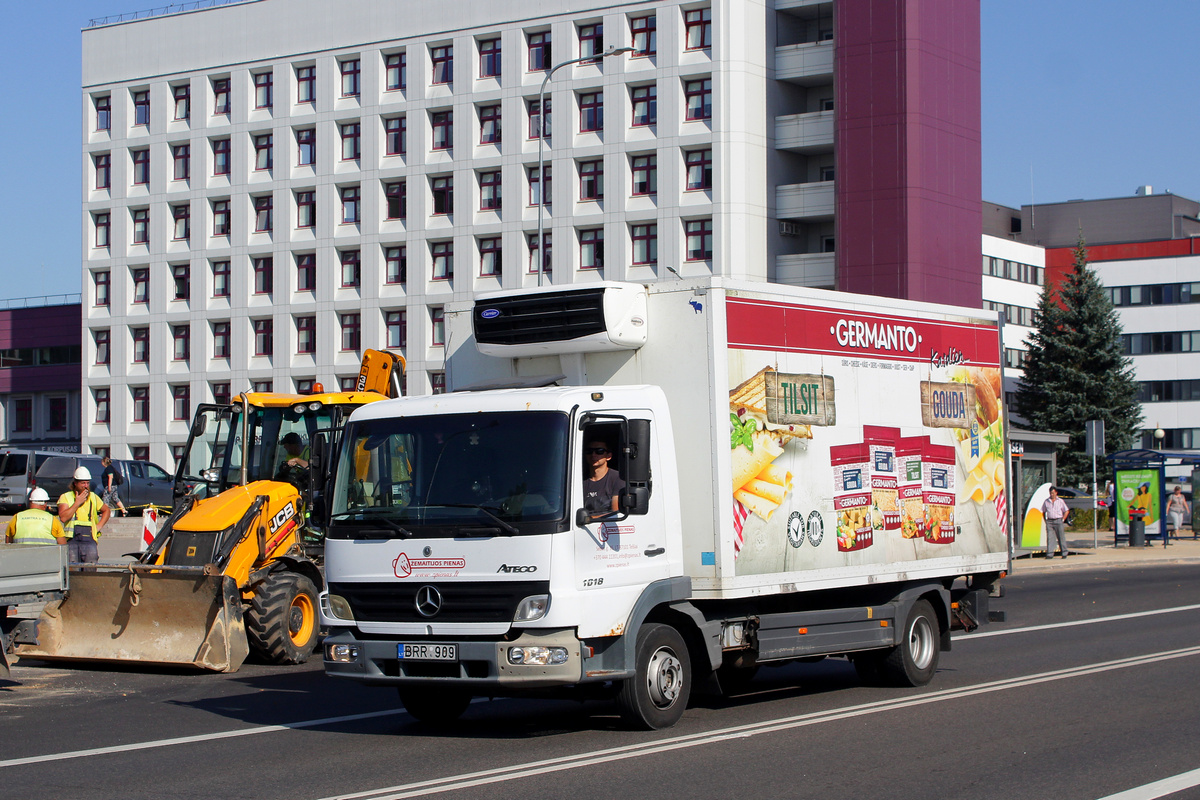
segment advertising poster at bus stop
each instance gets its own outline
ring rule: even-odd
[[[1117,470],[1116,475],[1117,529],[1118,535],[1127,535],[1131,509],[1146,511],[1144,518],[1146,536],[1159,534],[1162,522],[1162,511],[1161,506],[1162,490],[1159,470],[1153,469],[1133,469],[1131,470]]]

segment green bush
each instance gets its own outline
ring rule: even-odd
[[[1107,509],[1074,509],[1071,519],[1070,530],[1075,531],[1093,530],[1093,514],[1096,514],[1096,523],[1095,527],[1100,530],[1107,530],[1109,526],[1109,513]]]

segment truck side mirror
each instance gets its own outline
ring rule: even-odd
[[[647,513],[652,486],[650,457],[651,429],[650,419],[630,419],[627,424],[627,436],[624,454],[624,463],[626,488],[619,494],[619,509],[626,514],[638,515]]]

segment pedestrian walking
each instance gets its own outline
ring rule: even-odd
[[[1171,523],[1175,538],[1178,538],[1180,530],[1183,524],[1184,517],[1190,516],[1190,505],[1183,494],[1180,486],[1176,486],[1172,494],[1168,496],[1167,509],[1167,515]]]
[[[90,488],[91,473],[86,467],[79,467],[74,473],[71,489],[58,497],[58,515],[65,528],[68,547],[69,561],[73,563],[94,563],[98,561],[97,539],[111,515],[109,508]]]
[[[120,515],[125,517],[128,513],[119,496],[119,487],[124,480],[114,465],[110,457],[106,456],[102,460],[104,470],[102,474],[103,500],[110,510],[119,510]]]
[[[1068,511],[1066,504],[1058,495],[1057,488],[1052,486],[1049,491],[1049,498],[1043,503],[1041,508],[1047,529],[1047,541],[1046,558],[1054,557],[1055,539],[1056,537],[1061,556],[1064,560],[1068,554],[1064,530],[1064,521]]]
[[[30,507],[20,512],[11,518],[6,530],[5,538],[8,543],[20,544],[48,545],[52,544],[67,545],[67,539],[59,518],[46,509],[50,498],[44,489],[36,488],[31,493],[29,499]]]

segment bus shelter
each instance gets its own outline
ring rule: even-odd
[[[1195,487],[1200,479],[1200,450],[1159,450],[1137,449],[1116,452],[1110,456],[1116,500],[1116,525],[1114,544],[1129,536],[1130,511],[1142,514],[1147,538],[1162,538],[1165,546],[1167,542],[1167,526],[1164,517],[1166,503],[1168,467],[1174,474],[1190,472],[1190,486]],[[1200,527],[1200,516],[1193,501],[1191,523],[1194,535]]]

